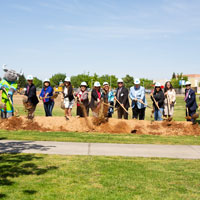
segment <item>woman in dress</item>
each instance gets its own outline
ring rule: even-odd
[[[165,84],[164,93],[165,97],[164,104],[164,116],[167,117],[172,117],[174,112],[174,106],[176,102],[176,93],[170,81],[167,81]]]

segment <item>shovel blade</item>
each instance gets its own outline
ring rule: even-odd
[[[199,118],[199,113],[195,113],[192,117],[192,119],[196,119]]]
[[[187,120],[191,120],[191,116],[186,116],[185,119]]]
[[[174,119],[172,117],[168,117],[167,121],[168,120],[170,122]]]

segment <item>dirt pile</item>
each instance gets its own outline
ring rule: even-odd
[[[163,135],[200,135],[200,128],[199,124],[193,125],[189,122],[173,122],[175,121],[167,122],[152,122],[148,121],[128,120],[109,119],[109,121],[96,126],[92,122],[93,118],[88,117],[86,118],[78,118],[74,117],[70,118],[67,122],[64,117],[35,117],[32,121],[27,119],[24,117],[12,117],[12,118],[0,121],[0,129],[9,130],[26,130],[47,131],[51,131],[74,132],[89,132],[112,133],[117,133],[136,134],[140,134]]]
[[[45,128],[41,126],[36,122],[31,120],[24,120],[24,118],[18,117],[11,117],[13,118],[6,119],[2,119],[0,122],[0,128],[6,130],[27,130],[44,131],[50,131],[50,129]]]

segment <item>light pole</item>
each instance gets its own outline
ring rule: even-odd
[[[182,94],[183,82],[183,76],[181,79],[181,94]]]

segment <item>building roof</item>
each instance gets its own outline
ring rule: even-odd
[[[200,74],[185,74],[182,76],[186,76],[192,78],[200,78]]]

